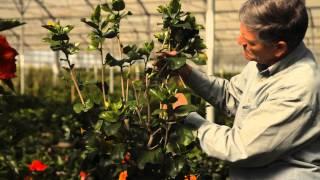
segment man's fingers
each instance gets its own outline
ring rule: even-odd
[[[177,51],[173,50],[175,51],[173,51],[164,52],[162,53],[168,57],[172,57],[177,55]]]

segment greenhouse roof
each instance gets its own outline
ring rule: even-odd
[[[22,35],[22,29],[24,29],[23,43],[25,51],[49,51],[48,45],[41,39],[46,36],[47,32],[41,25],[47,24],[48,21],[59,21],[63,24],[70,24],[76,26],[71,35],[72,41],[81,43],[82,49],[88,46],[88,39],[89,28],[83,23],[79,19],[89,17],[97,4],[107,2],[104,0],[13,0],[0,0],[0,8],[1,18],[8,18],[21,19],[23,14],[23,21],[27,23],[26,25],[6,31],[0,33],[6,35],[10,42],[17,48],[19,47],[19,40]],[[153,34],[160,30],[158,23],[161,22],[161,16],[157,11],[157,7],[170,1],[158,0],[126,0],[126,9],[131,11],[133,15],[124,20],[121,26],[121,40],[125,43],[134,43],[138,44],[153,39]],[[240,6],[245,0],[215,0],[215,17],[213,22],[215,23],[215,56],[224,57],[228,57],[229,60],[239,56],[240,50],[236,42],[236,38],[239,32],[238,11]],[[307,46],[314,50],[317,56],[320,57],[320,48],[315,48],[320,46],[320,0],[306,0],[308,11],[310,18],[309,28],[305,40]],[[183,10],[192,12],[196,17],[199,24],[205,25],[206,18],[207,0],[181,0]],[[107,48],[112,49],[114,44],[107,41]],[[205,31],[201,33],[205,36]]]

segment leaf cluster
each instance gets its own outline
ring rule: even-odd
[[[108,52],[105,58],[105,64],[107,64],[112,67],[115,66],[124,67],[133,65],[136,61],[140,60],[144,60],[144,61],[146,64],[148,60],[149,61],[151,53],[154,48],[154,42],[153,41],[149,42],[144,43],[143,47],[140,48],[135,45],[128,45],[122,48],[122,52],[127,56],[122,59],[117,59],[114,57],[109,53]]]
[[[46,25],[42,25],[42,27],[46,28],[49,32],[49,35],[45,38],[42,40],[48,43],[49,43],[50,47],[53,51],[62,51],[67,57],[76,53],[79,51],[79,43],[74,43],[70,42],[69,34],[72,30],[74,27],[70,25],[62,26],[59,21],[58,23],[51,22]],[[66,59],[60,59],[63,60],[67,60],[68,58]]]
[[[182,11],[181,7],[180,0],[171,0],[169,4],[165,5],[158,6],[158,12],[162,14],[163,23],[162,23],[162,31],[154,35],[159,42],[163,44],[163,49],[160,51],[177,51],[177,56],[165,59],[169,66],[168,65],[169,70],[175,70],[180,68],[185,64],[187,59],[191,60],[195,63],[199,65],[203,65],[206,63],[207,57],[203,51],[207,48],[206,47],[203,40],[200,36],[200,31],[204,26],[197,24],[195,16],[188,12]]]
[[[120,31],[120,25],[121,19],[133,14],[130,11],[126,12],[127,11],[123,11],[125,7],[125,4],[123,0],[112,0],[112,2],[110,3],[106,3],[99,5],[97,5],[93,13],[89,19],[85,18],[82,18],[81,21],[87,25],[92,29],[90,36],[91,41],[89,47],[90,50],[101,50],[102,47],[101,47],[105,39],[111,39],[117,37]]]

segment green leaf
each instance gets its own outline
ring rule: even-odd
[[[95,131],[100,131],[100,130],[102,126],[104,121],[102,120],[98,120],[94,127]]]
[[[183,117],[187,116],[190,112],[194,112],[198,110],[198,107],[197,107],[193,105],[182,105],[178,107],[174,110],[174,112],[175,116],[179,117]]]
[[[139,155],[137,159],[137,161],[139,169],[144,169],[146,163],[157,164],[161,164],[163,159],[163,154],[161,148],[156,149],[151,151],[142,151]]]
[[[17,20],[9,19],[1,19],[0,17],[0,31],[2,31],[14,28],[18,26],[20,26],[26,24],[25,22],[21,22]]]
[[[94,105],[90,99],[87,100],[87,102],[86,100],[84,105],[80,103],[76,103],[73,107],[73,108],[76,113],[85,112],[89,111],[93,106]]]
[[[119,111],[123,106],[123,104],[121,100],[118,100],[120,101],[111,104],[111,109],[114,111]]]
[[[136,90],[141,91],[144,87],[144,85],[142,81],[140,80],[134,80],[132,81],[134,86]]]
[[[54,27],[56,26],[50,25],[42,25],[42,27],[43,27],[50,31],[54,33],[58,33],[58,30]]]
[[[112,136],[117,134],[121,127],[122,122],[111,123],[105,122],[104,122],[103,126],[103,130],[106,135],[108,136]]]
[[[85,104],[83,110],[85,112],[89,111],[94,105],[94,103],[89,99],[88,98],[85,102]]]
[[[143,55],[150,56],[151,53],[154,48],[154,43],[152,40],[150,43],[146,42],[143,47],[138,50],[139,53]]]
[[[180,12],[181,8],[180,0],[171,0],[169,4],[168,9],[171,14],[178,14],[176,13]]]
[[[62,28],[64,34],[65,33],[66,34],[70,32],[74,27],[75,26],[68,25]]]
[[[184,29],[192,29],[192,27],[190,23],[188,22],[184,22],[186,23],[178,24],[174,24],[173,27],[180,27]]]
[[[169,162],[166,166],[166,168],[168,171],[168,173],[171,178],[175,178],[180,172],[183,168],[185,164],[185,162],[183,158],[184,157],[178,157],[180,158],[175,158],[170,160]]]
[[[91,33],[90,36],[91,41],[90,42],[89,46],[89,50],[97,50],[99,47],[101,40],[101,38],[97,35],[95,33]]]
[[[1,81],[10,88],[10,90],[14,91],[14,85],[11,79],[2,79]]]
[[[99,25],[91,21],[84,18],[82,18],[81,21],[82,22],[93,28],[98,30],[99,29]]]
[[[54,51],[58,51],[63,49],[61,45],[51,45],[50,48]]]
[[[178,145],[175,140],[172,142],[171,143],[172,140],[168,142],[166,146],[166,153],[170,153],[177,154],[179,152],[180,152]]]
[[[176,70],[180,68],[184,65],[186,64],[186,57],[171,57],[167,58],[167,59],[169,63],[169,66],[171,70]]]
[[[112,10],[116,11],[120,11],[124,9],[125,8],[125,4],[123,0],[112,0]]]
[[[123,53],[127,54],[128,53],[134,49],[134,47],[137,48],[135,47],[137,46],[133,46],[128,45],[123,48]]]
[[[108,26],[109,22],[110,21],[104,20],[101,25],[101,30],[102,30]]]
[[[165,32],[161,32],[154,34],[154,36],[157,40],[158,38],[158,41],[162,43],[164,41],[165,37]]]
[[[119,61],[114,58],[110,53],[108,53],[105,58],[105,63],[111,66],[120,66],[124,63],[121,61]]]
[[[130,11],[129,12],[128,10],[127,15],[131,15],[130,16],[134,14]]]
[[[204,53],[197,53],[196,56],[193,57],[192,60],[195,64],[200,65],[205,65],[208,59],[207,55]]]
[[[113,10],[109,7],[108,3],[105,3],[101,5],[101,9],[106,12],[110,12]]]
[[[176,97],[173,95],[172,95],[168,97],[166,101],[163,102],[167,103],[174,103],[178,100],[177,97]]]
[[[100,118],[104,120],[105,120],[110,123],[117,122],[119,118],[119,113],[118,113],[114,111],[106,111],[102,112],[99,116],[99,118]]]
[[[149,90],[151,94],[155,96],[158,100],[162,101],[167,97],[160,91],[158,91],[154,89],[149,88],[151,89]]]
[[[103,37],[111,39],[112,38],[116,37],[118,34],[118,32],[114,29],[112,28],[110,29],[106,32],[103,34]]]
[[[91,19],[94,23],[99,24],[101,19],[101,9],[100,5],[97,5],[94,12],[91,17]]]
[[[201,158],[202,150],[200,149],[196,146],[194,147],[193,148],[193,149],[187,153],[186,157],[189,159],[192,159],[201,160],[202,156]]]
[[[188,146],[190,144],[194,141],[195,141],[196,137],[193,135],[193,131],[190,129],[186,127],[180,127],[177,131],[177,136],[178,138],[176,142],[179,145]]]
[[[114,144],[112,149],[111,158],[113,160],[118,160],[119,162],[120,164],[120,162],[124,157],[125,152],[126,154],[126,145],[122,143],[118,143],[120,144]]]
[[[52,40],[57,41],[69,40],[69,38],[67,34],[55,34],[52,36]]]
[[[73,110],[77,113],[78,113],[82,112],[83,108],[83,105],[80,103],[76,103],[75,105],[74,103]]]
[[[153,115],[158,115],[164,113],[166,113],[166,110],[164,109],[157,109],[153,111],[152,114]]]

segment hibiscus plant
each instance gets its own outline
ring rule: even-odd
[[[79,115],[79,120],[82,125],[81,129],[83,146],[81,171],[89,177],[100,179],[114,179],[124,175],[129,179],[182,179],[186,176],[194,175],[201,176],[202,161],[205,156],[201,151],[195,135],[196,133],[183,124],[183,120],[190,112],[199,110],[196,106],[187,103],[176,105],[178,93],[186,93],[190,94],[188,89],[176,81],[181,81],[172,73],[181,67],[189,60],[201,65],[205,64],[206,58],[204,51],[206,47],[198,32],[204,27],[196,23],[196,19],[191,13],[182,11],[180,0],[171,0],[169,4],[159,6],[158,12],[162,14],[162,31],[154,35],[160,44],[157,50],[154,41],[146,42],[140,46],[133,44],[122,44],[120,27],[122,19],[133,14],[125,9],[125,2],[121,0],[112,0],[112,2],[96,6],[91,17],[80,19],[91,29],[89,49],[98,51],[101,58],[101,79],[96,83],[84,83],[76,78],[74,65],[69,61],[69,56],[79,51],[78,44],[70,43],[69,32],[73,29],[71,25],[63,26],[58,23],[53,23],[43,26],[51,33],[44,40],[49,43],[52,50],[64,52],[65,58],[60,60],[68,62],[67,69],[76,88],[81,102],[74,104],[74,110]],[[107,83],[105,79],[105,69],[108,67],[118,68],[120,72],[121,86],[121,96],[109,94]],[[115,38],[118,43],[119,56],[117,57],[110,52],[105,52],[103,44]],[[139,80],[133,80],[131,73],[132,65],[143,64],[143,72]],[[176,51],[175,56],[157,58],[153,54]],[[164,64],[160,69],[149,67],[152,60],[160,61]]]

